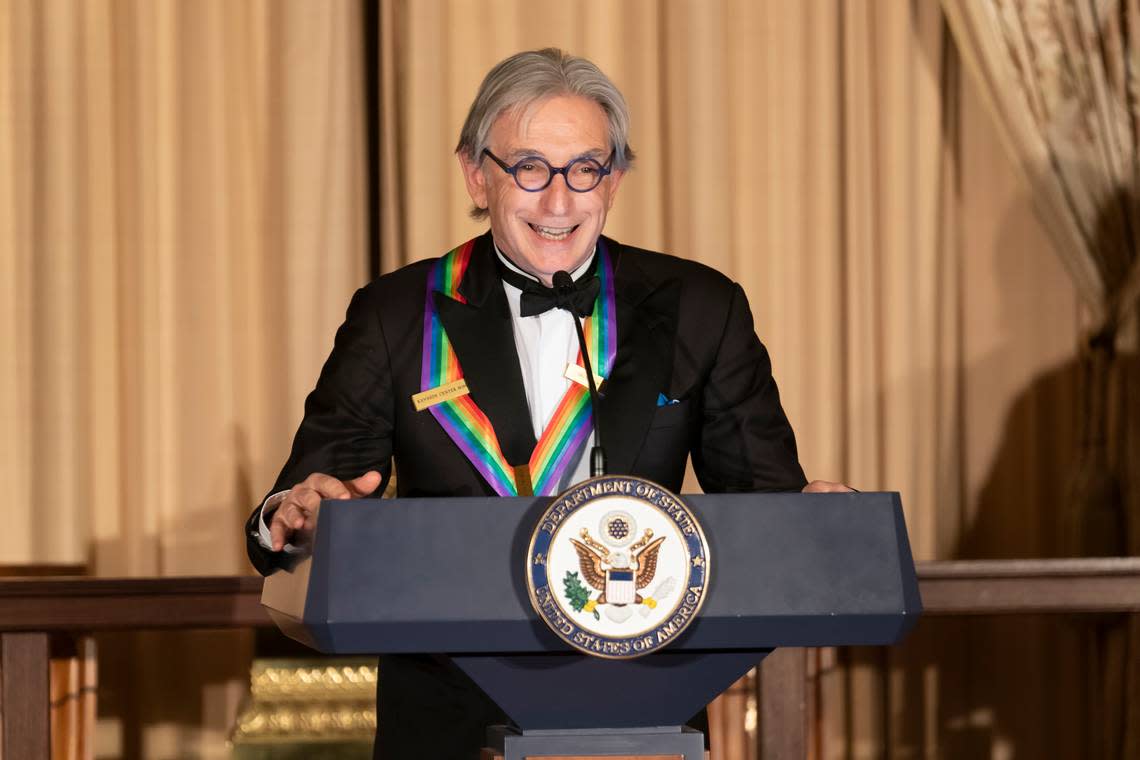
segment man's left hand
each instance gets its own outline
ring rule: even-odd
[[[801,492],[808,493],[828,493],[853,492],[853,489],[841,483],[819,480],[814,480],[803,488]]]

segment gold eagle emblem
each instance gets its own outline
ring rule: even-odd
[[[631,594],[621,593],[628,588],[639,591],[651,583],[655,575],[659,550],[666,537],[654,539],[652,530],[647,529],[639,540],[629,548],[628,554],[624,551],[613,551],[591,537],[588,530],[584,527],[580,533],[582,540],[569,538],[578,556],[581,575],[592,588],[602,593],[596,604],[613,604],[620,607],[630,603],[641,604],[644,600],[641,594],[635,592]],[[620,597],[620,600],[608,601],[607,594]]]

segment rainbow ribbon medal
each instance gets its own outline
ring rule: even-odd
[[[572,381],[527,462],[534,494],[553,494],[570,466],[577,458],[592,428],[592,418],[588,389]],[[448,435],[499,496],[519,496],[514,469],[506,460],[489,419],[467,393],[428,407]],[[463,376],[457,357],[435,310],[433,292],[437,291],[454,300],[466,302],[458,290],[476,242],[472,239],[441,257],[429,274],[425,302],[423,359],[420,391],[429,391],[460,380]],[[617,330],[612,263],[604,244],[599,239],[597,272],[601,286],[592,314],[584,322],[583,329],[596,376],[608,377],[616,355]],[[580,351],[576,362],[582,366]]]

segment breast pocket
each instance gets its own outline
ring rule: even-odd
[[[658,406],[650,422],[650,428],[664,428],[687,424],[690,407],[689,400],[682,400],[677,403]]]
[[[680,489],[684,474],[691,439],[690,420],[691,405],[687,400],[678,403],[660,406],[655,409],[641,449],[635,463],[632,474],[647,478],[675,491]]]

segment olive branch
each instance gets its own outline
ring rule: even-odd
[[[590,600],[590,591],[582,584],[577,571],[572,572],[568,571],[563,579],[565,594],[571,606],[575,612],[581,612]],[[596,620],[601,619],[599,614],[595,609],[591,611]]]

